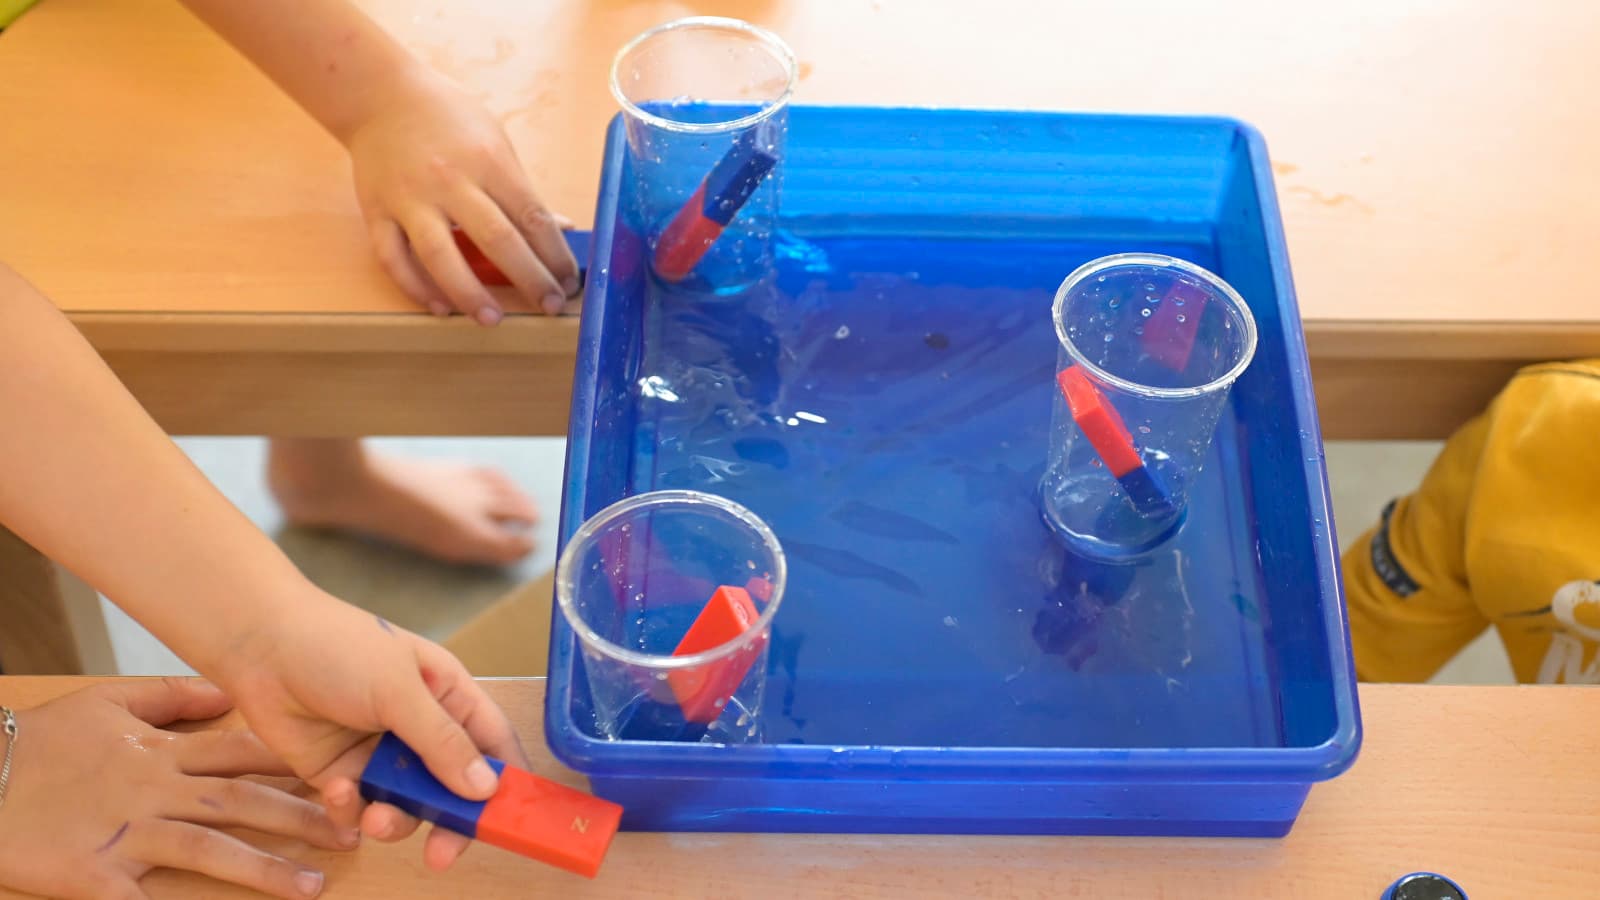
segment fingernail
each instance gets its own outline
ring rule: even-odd
[[[467,768],[465,772],[465,777],[468,784],[475,792],[486,793],[495,789],[497,780],[492,770],[483,759],[479,758],[473,761]]]
[[[432,315],[440,317],[447,317],[450,312],[450,307],[445,303],[438,301],[430,302],[428,309]]]
[[[322,873],[309,870],[302,870],[294,876],[294,883],[297,890],[303,895],[309,897],[314,897],[319,894],[324,884],[324,877]]]
[[[502,314],[499,309],[491,306],[486,306],[478,309],[475,315],[476,320],[481,324],[485,326],[493,326],[498,324],[502,318]]]
[[[568,297],[575,295],[581,287],[581,283],[576,276],[570,276],[562,281],[562,286]]]
[[[354,848],[359,844],[361,833],[359,828],[351,828],[342,832],[339,838],[340,844],[348,848]]]
[[[543,308],[545,313],[549,315],[558,315],[565,309],[566,297],[555,294],[548,294],[543,301]]]

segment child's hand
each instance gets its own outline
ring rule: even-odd
[[[485,325],[497,324],[504,312],[473,273],[451,236],[451,224],[458,225],[536,308],[555,315],[579,288],[579,269],[562,236],[561,223],[536,196],[500,126],[478,102],[437,74],[415,65],[344,138],[351,157],[357,192],[378,257],[396,282],[411,297],[437,315],[447,315],[453,307]]]
[[[359,838],[353,829],[341,832],[317,804],[272,787],[231,777],[243,774],[288,775],[287,769],[250,733],[234,729],[181,734],[160,728],[174,721],[212,719],[231,707],[223,693],[197,679],[164,679],[98,685],[17,714],[18,736],[6,799],[0,811],[0,884],[34,893],[69,898],[145,898],[137,881],[153,867],[186,869],[284,898],[314,897],[324,885],[322,873],[266,852],[219,829],[243,828],[290,837],[327,849],[350,849]]]
[[[383,841],[408,837],[417,821],[388,805],[370,806],[363,817],[356,783],[380,732],[393,731],[419,754],[433,775],[460,796],[487,800],[497,783],[479,748],[511,764],[526,768],[527,760],[505,714],[486,695],[456,658],[435,644],[324,594],[305,603],[287,603],[274,612],[271,623],[235,641],[227,659],[219,663],[219,683],[235,699],[249,726],[305,780],[320,790],[335,822],[343,828],[360,822],[368,834]],[[424,850],[425,861],[436,870],[448,867],[469,844],[468,838],[435,828]]]

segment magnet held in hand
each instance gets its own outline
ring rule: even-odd
[[[486,758],[500,780],[495,794],[486,801],[470,801],[455,794],[428,772],[419,755],[392,733],[384,733],[360,778],[360,794],[369,801],[387,803],[415,816],[468,837],[592,878],[596,875],[620,823],[623,807],[505,764],[498,759]]]

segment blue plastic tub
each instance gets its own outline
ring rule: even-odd
[[[724,298],[652,282],[627,197],[624,144],[615,124],[607,145],[573,395],[561,536],[621,496],[664,486],[706,489],[743,502],[773,526],[788,554],[791,579],[774,630],[761,745],[729,746],[605,740],[596,737],[572,632],[555,616],[545,730],[553,752],[626,810],[624,827],[651,830],[1127,834],[1281,836],[1291,827],[1313,782],[1339,775],[1354,760],[1361,735],[1323,458],[1304,346],[1265,147],[1253,129],[1230,120],[901,109],[795,108],[787,152],[780,261],[771,284]],[[1088,258],[1136,249],[1178,255],[1219,272],[1248,299],[1261,330],[1257,357],[1234,389],[1181,533],[1137,565],[1106,566],[1069,556],[1037,513],[1056,350],[1048,307],[1060,279]]]

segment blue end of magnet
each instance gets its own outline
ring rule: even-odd
[[[568,247],[579,265],[580,277],[586,275],[590,262],[592,232],[573,229],[562,232]]]
[[[385,732],[361,776],[359,793],[368,801],[390,804],[418,818],[431,822],[468,837],[476,838],[478,820],[487,801],[470,801],[457,796],[431,775],[418,755],[392,733]],[[505,769],[502,761],[485,757],[497,776]]]
[[[703,214],[707,218],[725,227],[776,164],[774,127],[769,119],[761,123],[740,136],[707,177],[704,184]]]
[[[1149,466],[1140,466],[1119,477],[1118,481],[1140,514],[1152,518],[1170,516],[1176,511],[1164,487]]]

